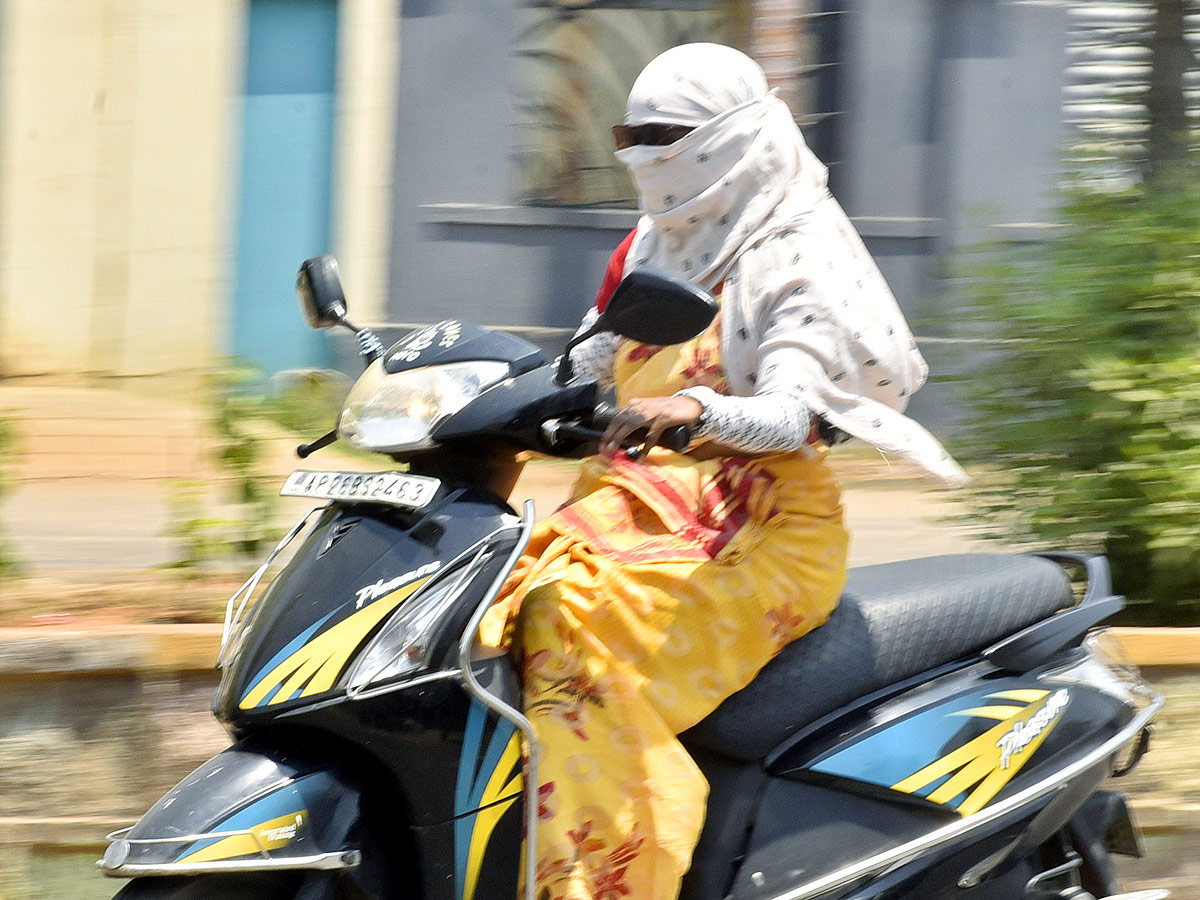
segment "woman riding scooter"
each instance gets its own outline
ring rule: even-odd
[[[619,410],[596,456],[586,461],[568,503],[541,524],[483,627],[484,640],[517,653],[524,678],[525,708],[542,747],[537,872],[538,898],[669,900],[677,895],[703,823],[708,785],[676,738],[749,682],[783,646],[826,621],[845,580],[847,542],[838,483],[827,464],[827,436],[842,432],[916,463],[952,483],[964,473],[927,432],[900,412],[928,373],[895,300],[852,226],[826,188],[826,169],[807,148],[786,105],[768,90],[762,68],[736,49],[695,43],[668,50],[648,64],[631,89],[624,123],[613,128],[617,154],[635,180],[643,217],[615,253],[585,329],[594,321],[623,275],[643,265],[684,276],[719,296],[722,311],[707,332],[685,344],[661,348],[602,334],[579,345],[571,356],[576,369],[615,389]],[[653,446],[665,428],[688,425],[696,439],[683,454]],[[629,454],[621,446],[644,431],[645,453]]]

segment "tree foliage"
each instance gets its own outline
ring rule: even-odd
[[[1056,232],[1034,250],[991,250],[971,281],[974,323],[989,336],[1001,338],[971,379],[973,419],[956,449],[983,474],[973,491],[994,532],[1005,539],[1100,551],[1112,561],[1116,589],[1130,598],[1129,620],[1147,623],[1200,624],[1200,188],[1185,91],[1186,74],[1198,64],[1186,41],[1185,15],[1195,9],[1195,0],[1155,0],[1153,22],[1145,37],[1150,62],[1149,87],[1144,98],[1150,125],[1131,185],[1114,191],[1111,173],[1076,168],[1081,180],[1065,191]]]
[[[1057,234],[1035,251],[995,250],[972,275],[973,317],[1000,337],[997,348],[971,377],[973,419],[954,449],[981,472],[974,494],[997,536],[1104,552],[1112,561],[1117,590],[1131,598],[1130,617],[1140,622],[1200,624],[1200,305],[1200,190],[1195,178],[1166,187],[1155,180],[1116,193],[1080,188],[1068,192]]]

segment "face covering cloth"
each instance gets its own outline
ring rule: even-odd
[[[902,413],[911,394],[923,384],[928,371],[896,300],[852,225],[827,188],[827,168],[810,152],[786,105],[769,91],[761,67],[738,50],[714,44],[687,44],[668,50],[647,65],[631,89],[624,124],[668,123],[693,127],[689,134],[669,146],[632,146],[616,152],[636,185],[643,214],[626,260],[626,273],[644,264],[679,275],[710,289],[722,286],[722,349],[731,388],[743,396],[773,388],[799,396],[811,411],[836,427],[887,452],[907,458],[953,484],[966,476],[930,433]]]

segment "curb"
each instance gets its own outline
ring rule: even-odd
[[[0,679],[18,677],[54,677],[133,672],[190,674],[213,673],[223,627],[215,624],[183,625],[100,626],[84,629],[49,626],[0,629]],[[1200,668],[1200,628],[1111,628],[1109,633],[1118,641],[1126,661],[1142,668]]]
[[[109,673],[210,673],[214,671],[223,626],[212,624],[190,625],[98,626],[87,630],[49,626],[22,628],[0,628],[0,679],[8,677],[51,677],[91,675]]]

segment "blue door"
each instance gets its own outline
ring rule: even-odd
[[[300,313],[294,290],[295,273],[303,258],[331,250],[332,170],[337,32],[337,0],[250,0],[244,103],[242,121],[231,347],[235,355],[272,373],[282,369],[326,364],[326,338],[308,329]]]

